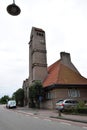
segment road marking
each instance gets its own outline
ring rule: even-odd
[[[87,129],[87,127],[83,127],[81,128]]]
[[[25,114],[34,115],[33,113],[32,113],[27,113]]]
[[[37,119],[40,117],[33,117]]]
[[[52,121],[49,119],[43,119],[46,121]]]
[[[60,122],[60,124],[69,125],[70,127],[71,124],[63,122]]]
[[[24,116],[28,116],[30,115],[26,115]]]

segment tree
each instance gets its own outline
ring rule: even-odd
[[[24,90],[21,88],[19,88],[15,93],[14,91],[12,98],[16,100],[18,106],[23,106],[24,104]]]
[[[2,104],[6,104],[9,99],[10,99],[8,95],[4,95],[0,100],[1,105]]]
[[[30,85],[29,88],[29,96],[31,107],[35,107],[40,108],[40,103],[42,99],[43,95],[43,87],[41,82],[40,81],[36,81]]]

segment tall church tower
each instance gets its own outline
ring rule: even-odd
[[[30,38],[29,47],[29,83],[30,85],[33,81],[38,80],[40,80],[42,82],[45,78],[47,75],[47,64],[46,49],[46,44],[45,35],[45,31],[41,29],[34,27],[32,27]]]

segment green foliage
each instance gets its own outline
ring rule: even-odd
[[[64,110],[65,113],[74,114],[87,114],[87,105],[86,107],[84,101],[78,101],[80,102],[76,105],[78,106],[72,107],[71,107],[68,109]]]
[[[87,114],[87,107],[82,107],[84,108],[79,108],[78,107],[77,112],[83,114]]]
[[[4,95],[0,100],[1,105],[2,104],[6,104],[9,99],[10,99],[8,95]]]
[[[43,87],[40,81],[35,81],[34,84],[33,82],[31,86],[29,86],[29,95],[30,103],[31,107],[36,107],[40,108],[40,100],[43,96]]]
[[[87,114],[87,107],[85,106],[85,102],[83,101],[79,101],[79,102],[76,109],[77,113],[86,114]]]
[[[15,99],[17,103],[18,106],[23,106],[24,98],[24,90],[21,88],[20,88],[15,92],[13,94],[12,99]]]
[[[84,108],[85,107],[85,103],[83,101],[79,101],[78,105],[77,103],[77,108]]]

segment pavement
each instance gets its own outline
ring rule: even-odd
[[[61,113],[61,114],[60,116],[57,110],[53,110],[39,109],[34,109],[26,107],[17,107],[16,111],[20,113],[31,115],[34,115],[49,118],[47,117],[52,118],[54,118],[64,120],[75,121],[76,122],[87,123],[87,115],[74,115]]]

